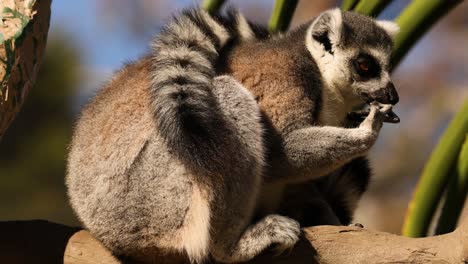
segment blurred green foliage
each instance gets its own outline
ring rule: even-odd
[[[448,233],[455,230],[464,206],[468,191],[468,133],[466,133],[464,142],[455,165],[452,169],[450,181],[446,189],[445,198],[436,227],[435,232],[436,235]]]
[[[22,109],[0,143],[0,220],[25,219],[39,218],[73,224],[77,222],[68,203],[64,186],[65,164],[67,152],[66,146],[70,140],[72,128],[72,116],[70,110],[70,104],[80,77],[79,61],[79,55],[76,48],[71,43],[70,38],[62,34],[56,34],[49,37],[46,53],[35,85],[31,91]]]
[[[460,110],[450,123],[434,149],[422,173],[408,209],[402,233],[406,236],[413,237],[422,237],[428,235],[429,228],[442,197],[443,193],[451,179],[458,176],[453,173],[453,168],[457,163],[457,159],[468,132],[468,102],[467,100]],[[463,206],[459,206],[455,213],[452,213],[457,219]],[[464,186],[453,186],[451,192],[457,188],[464,189]],[[463,179],[460,183],[466,184],[464,180],[464,174],[459,176]],[[463,203],[465,199],[461,199],[459,203]],[[452,183],[457,185],[457,182]],[[464,194],[466,198],[466,192]]]
[[[296,7],[298,3],[298,0],[276,0],[268,25],[269,31],[273,32],[286,31],[289,27],[292,18],[295,12]]]
[[[207,11],[211,13],[216,11],[220,9],[223,4],[224,4],[225,0],[204,0],[202,4],[203,8],[207,10]]]

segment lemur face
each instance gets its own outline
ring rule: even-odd
[[[398,94],[390,78],[390,57],[392,49],[392,39],[397,33],[399,29],[395,23],[388,21],[377,21],[365,16],[350,12],[341,12],[338,8],[323,13],[310,24],[306,36],[306,44],[309,51],[317,63],[322,74],[325,85],[337,91],[345,100],[357,105],[363,102],[377,101],[388,104],[396,104],[399,99]]]

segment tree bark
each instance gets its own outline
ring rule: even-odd
[[[3,0],[0,4],[1,19],[0,23],[1,27],[0,34],[0,79],[1,83],[0,92],[0,140],[20,109],[28,93],[35,81],[44,53],[49,25],[51,0]]]
[[[458,229],[451,233],[439,236],[423,238],[410,238],[382,232],[367,230],[359,227],[337,226],[319,226],[304,228],[304,238],[290,252],[277,257],[268,251],[248,263],[253,264],[281,264],[292,263],[296,264],[315,263],[325,264],[384,263],[468,263],[468,217],[463,222]],[[116,264],[123,263],[115,257],[101,244],[86,231],[78,228],[38,220],[36,221],[22,221],[0,222],[0,263],[57,263],[76,264],[100,263],[109,264]],[[180,264],[189,262],[178,256],[166,256],[159,259],[154,263]]]

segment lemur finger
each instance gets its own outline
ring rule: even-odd
[[[374,116],[380,112],[378,107],[377,106],[373,108],[370,107],[365,109],[350,112],[347,114],[348,118],[352,121],[362,121],[371,115]]]
[[[392,111],[392,107],[394,107],[390,104],[379,104],[379,109],[381,113],[386,114],[390,113]]]
[[[400,118],[393,112],[393,105],[389,104],[379,104],[380,106],[380,113],[384,114],[383,121],[383,122],[392,123],[398,123],[400,122]]]
[[[369,115],[370,111],[368,110],[358,110],[360,111],[349,112],[347,115],[348,120],[355,122],[361,122]],[[398,123],[400,122],[400,118],[392,111],[384,115],[383,120],[383,122],[388,123]]]
[[[385,115],[384,118],[383,122],[390,123],[398,123],[400,122],[400,118],[392,111],[391,111]]]
[[[371,102],[370,105],[369,112],[368,116],[374,116],[380,112],[380,105],[376,102]]]

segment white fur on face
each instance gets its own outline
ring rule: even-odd
[[[324,80],[327,85],[331,85],[337,78],[339,76],[343,74],[341,67],[336,67],[343,63],[338,50],[336,50],[336,46],[340,43],[341,39],[340,39],[342,27],[342,15],[340,9],[332,9],[334,10],[327,11],[320,15],[309,27],[306,34],[306,47],[318,65]],[[317,41],[312,37],[316,34],[319,34],[324,32],[328,32],[328,37],[330,40],[332,52],[327,52],[322,44]]]
[[[375,58],[381,68],[381,72],[379,78],[372,79],[367,81],[358,82],[354,82],[353,85],[356,95],[362,92],[366,92],[370,94],[377,92],[380,89],[386,87],[391,80],[390,75],[387,69],[389,65],[390,55],[382,50],[370,48],[363,51]]]
[[[306,35],[312,37],[313,34],[318,34],[328,32],[328,36],[332,45],[332,48],[338,44],[339,44],[343,24],[342,19],[342,15],[340,9],[337,8],[324,12],[317,18],[313,21]]]
[[[319,122],[323,125],[340,125],[350,108],[353,101],[348,99],[344,89],[350,89],[349,84],[349,76],[350,72],[347,61],[350,51],[344,51],[336,48],[341,41],[342,19],[341,11],[337,8],[322,14],[314,21],[308,29],[306,35],[306,47],[316,62],[321,74],[323,82],[322,99],[323,103],[322,110],[319,117]],[[332,45],[331,52],[327,52],[322,44],[314,39],[312,35],[321,33],[328,32],[328,36]]]
[[[319,16],[309,27],[306,34],[306,47],[316,62],[321,74],[323,82],[322,98],[323,102],[323,107],[319,118],[321,124],[328,125],[340,125],[349,111],[363,103],[360,92],[375,93],[380,89],[386,86],[390,79],[388,71],[389,56],[388,52],[372,48],[361,50],[357,48],[339,49],[342,26],[342,20],[341,11],[335,9],[326,12]],[[373,56],[378,62],[383,70],[379,78],[361,82],[353,81],[353,70],[349,64],[350,60],[356,57],[361,52],[365,52]],[[394,23],[390,21],[378,21],[379,26],[383,28],[390,36],[394,36],[398,31],[398,26]],[[331,44],[331,52],[326,51],[324,46],[312,37],[323,32],[328,32],[328,36]]]
[[[326,52],[324,56],[316,60],[322,75],[323,82],[322,95],[322,109],[319,118],[322,125],[340,126],[345,118],[347,113],[353,109],[356,105],[360,103],[358,95],[353,92],[350,81],[350,70],[348,65],[349,51],[336,50],[333,54]]]

